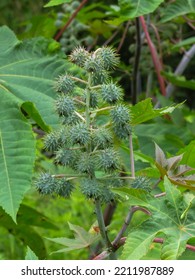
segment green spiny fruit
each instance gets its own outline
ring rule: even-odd
[[[56,194],[60,196],[65,198],[69,198],[72,193],[72,192],[74,189],[74,185],[68,181],[67,182],[66,178],[61,178],[57,180],[57,185],[56,183],[55,188],[54,190]]]
[[[112,104],[120,100],[121,100],[123,93],[121,87],[114,85],[116,84],[111,83],[109,84],[102,84],[101,89],[101,93],[103,100],[111,104]]]
[[[40,193],[45,195],[50,194],[52,194],[54,191],[56,185],[56,181],[54,177],[51,174],[47,173],[42,173],[39,177],[37,181],[35,182],[37,189],[39,192]]]
[[[59,96],[57,100],[56,101],[56,108],[59,115],[60,116],[68,117],[68,116],[72,115],[75,109],[75,105],[73,99],[71,97],[67,96]]]
[[[107,172],[113,171],[117,170],[120,166],[119,157],[117,152],[112,148],[107,148],[107,149],[100,151],[99,150],[98,157],[98,163],[99,167]]]
[[[131,187],[137,189],[142,189],[148,191],[146,192],[150,192],[151,191],[151,187],[150,180],[146,177],[138,176],[138,178],[137,176],[133,182],[132,181]]]
[[[87,145],[85,144],[89,143],[90,139],[90,132],[86,125],[87,124],[81,123],[79,123],[77,124],[71,128],[70,133],[73,144]]]
[[[57,80],[55,84],[55,87],[56,91],[61,93],[68,94],[73,92],[75,85],[75,83],[71,77],[67,74],[63,75],[61,75]]]

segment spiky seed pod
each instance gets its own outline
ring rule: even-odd
[[[86,125],[83,123],[79,123],[77,124],[71,128],[70,133],[71,139],[73,144],[75,144],[86,145],[90,140],[90,132]]]
[[[78,116],[74,111],[71,115],[67,116],[63,116],[62,120],[62,124],[68,125],[72,125],[70,126],[77,124],[79,121],[80,123],[80,118]]]
[[[151,190],[151,185],[150,181],[147,177],[139,176],[138,177],[137,176],[133,182],[132,181],[131,187],[137,189],[142,189],[148,192],[152,191]]]
[[[70,57],[70,61],[71,61],[80,67],[83,67],[86,60],[89,56],[90,55],[88,51],[87,52],[84,48],[80,47],[77,47],[77,48],[73,50],[69,57]]]
[[[68,147],[70,144],[71,143],[70,134],[69,129],[70,131],[69,127],[64,127],[60,129],[58,129],[60,130],[56,132],[57,137],[58,135],[59,144],[59,148],[63,147],[64,146]]]
[[[76,155],[76,151],[74,150],[61,149],[56,152],[55,161],[58,164],[62,164],[64,166],[70,166],[70,167],[74,165],[75,163],[76,157],[77,159]]]
[[[97,73],[102,71],[103,70],[104,70],[103,64],[101,60],[102,59],[97,59],[96,57],[92,55],[93,56],[89,56],[85,61],[84,65],[84,69],[88,72],[93,73]]]
[[[71,97],[67,96],[59,96],[57,100],[56,101],[56,106],[57,112],[59,115],[60,116],[64,116],[66,117],[72,115],[75,109],[75,105],[74,102]]]
[[[101,188],[101,192],[100,199],[102,203],[109,203],[114,202],[115,198],[115,196],[113,192],[108,188],[105,186],[104,186]]]
[[[55,84],[55,87],[56,91],[61,93],[68,94],[73,92],[75,85],[75,83],[73,79],[67,74],[63,75],[61,75],[58,79]]]
[[[120,139],[125,139],[129,137],[131,133],[132,129],[131,130],[131,125],[127,123],[121,125],[115,124],[113,125],[113,129],[116,136]]]
[[[113,83],[109,83],[111,84],[102,84],[101,89],[101,93],[103,100],[111,104],[112,104],[122,99],[123,93],[121,87],[117,86]]]
[[[91,81],[93,86],[98,85],[103,83],[107,83],[109,80],[109,76],[107,71],[103,69],[102,70],[100,69],[101,70],[97,72],[93,72],[92,75],[92,79]]]
[[[125,106],[121,104],[119,105],[118,105],[114,108],[111,110],[110,114],[114,124],[115,125],[119,126],[122,125],[129,123],[130,118],[130,114],[128,108]]]
[[[92,138],[92,143],[94,146],[95,148],[96,146],[100,149],[108,148],[112,143],[112,136],[110,130],[109,130],[106,128],[103,127],[93,131]]]
[[[56,184],[55,178],[50,174],[48,173],[42,173],[39,177],[37,181],[35,182],[37,190],[39,191],[39,193],[47,195],[48,194],[52,194],[55,188]]]
[[[55,132],[51,132],[45,136],[44,141],[44,146],[47,151],[51,151],[52,152],[56,151],[59,147],[61,143],[60,138],[59,140],[59,135]]]
[[[74,189],[74,188],[73,184],[66,180],[66,178],[60,178],[62,179],[57,179],[57,184],[56,182],[55,188],[54,190],[56,194],[60,196],[65,198],[69,198],[71,194]]]
[[[101,196],[101,189],[98,181],[96,180],[98,179],[85,178],[81,180],[81,186],[80,184],[81,190],[81,192],[89,199],[99,199]]]
[[[104,68],[106,70],[110,70],[116,67],[119,63],[120,62],[118,56],[113,48],[106,46],[107,47],[98,48],[100,49],[96,50],[96,55],[98,59],[100,57],[103,62]]]
[[[105,172],[112,172],[120,167],[119,157],[117,152],[113,149],[112,148],[108,148],[108,149],[103,150],[99,152],[98,157],[98,164],[100,168],[105,170]]]
[[[112,178],[108,180],[107,178],[106,182],[106,186],[108,187],[112,187],[110,188],[115,187],[120,187],[124,186],[125,183],[124,180],[120,179],[119,180],[120,174],[116,173],[117,174],[112,174]]]
[[[82,173],[86,173],[90,175],[94,173],[95,167],[95,158],[91,155],[90,155],[87,153],[82,153],[76,164],[76,168],[78,171]]]

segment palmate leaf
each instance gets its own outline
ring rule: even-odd
[[[130,19],[133,19],[140,16],[151,13],[156,10],[161,3],[165,1],[163,0],[149,0],[151,1],[145,0],[131,0],[133,1],[125,0],[119,0],[118,2],[120,9],[120,16],[111,21],[109,21],[110,23],[118,25],[119,24]]]
[[[9,215],[16,221],[16,215],[20,204],[26,191],[30,188],[34,162],[35,158],[35,140],[30,126],[20,110],[19,101],[13,96],[6,92],[0,91],[0,97],[1,101],[0,112],[0,204]]]
[[[181,105],[182,103],[175,105],[168,106],[158,109],[154,109],[153,107],[151,98],[148,98],[144,100],[139,102],[135,105],[131,107],[130,106],[131,118],[131,125],[133,125],[134,126],[142,123],[155,118],[162,115],[172,113],[174,109]]]
[[[194,79],[188,80],[183,76],[179,76],[172,73],[164,72],[162,72],[162,75],[174,85],[179,87],[188,88],[194,90],[195,90],[195,81]]]
[[[35,158],[35,139],[33,135],[31,127],[22,113],[23,112],[45,131],[49,131],[50,127],[58,124],[58,120],[53,103],[56,95],[54,88],[54,81],[57,76],[70,66],[56,56],[45,55],[44,52],[45,45],[42,39],[23,42],[19,41],[13,32],[8,27],[4,26],[0,28],[0,127],[0,204],[9,215],[15,220],[17,211],[25,193],[31,186],[31,181]]]
[[[96,233],[91,233],[91,231],[87,231],[83,228],[79,226],[69,223],[69,227],[73,232],[74,230],[74,239],[68,238],[62,238],[64,237],[58,238],[48,238],[46,239],[66,247],[51,253],[59,253],[86,248],[87,248],[92,244],[97,241],[100,237],[100,234],[95,232]]]
[[[195,4],[194,0],[177,0],[172,3],[168,4],[166,8],[163,11],[162,22],[166,22],[175,18],[179,16],[191,13],[195,13]]]
[[[13,32],[8,27],[4,26],[0,28],[0,89],[4,90],[17,97],[22,101],[32,102],[38,111],[46,125],[54,126],[59,123],[58,119],[55,113],[54,99],[56,98],[56,93],[54,89],[54,84],[55,80],[60,74],[64,73],[70,69],[72,65],[64,60],[59,59],[57,55],[47,55],[44,53],[47,46],[43,39],[32,40],[28,40],[24,42],[19,41]],[[43,123],[38,123],[38,125],[46,131],[46,126],[42,127]],[[34,118],[34,114],[30,117]]]
[[[165,178],[164,185],[167,196],[156,198],[142,193],[138,190],[126,189],[121,190],[123,196],[125,195],[128,199],[128,203],[131,205],[138,205],[147,208],[152,214],[149,219],[148,219],[140,225],[131,229],[126,241],[122,255],[122,259],[129,259],[134,260],[141,259],[149,252],[151,244],[156,236],[162,235],[164,239],[161,249],[161,259],[169,260],[174,259],[178,259],[185,250],[187,242],[190,238],[195,237],[195,218],[194,214],[195,208],[195,200],[194,196],[190,200],[185,198],[180,191],[173,186],[166,176]],[[120,193],[120,189],[118,193]]]
[[[192,141],[187,145],[179,151],[179,153],[183,153],[183,157],[181,162],[182,164],[186,164],[194,168],[195,168],[195,140]]]
[[[155,143],[155,162],[156,166],[160,172],[162,179],[166,175],[173,184],[181,186],[194,191],[195,189],[195,175],[184,176],[187,172],[191,171],[195,171],[195,169],[189,166],[182,164],[179,165],[183,157],[183,154],[178,155],[167,159],[164,153],[160,147]]]

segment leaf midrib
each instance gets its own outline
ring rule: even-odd
[[[7,165],[4,147],[2,135],[1,129],[0,131],[0,141],[2,149],[2,153],[4,165],[5,167],[6,175],[8,190],[9,195],[10,199],[12,212],[12,216],[14,216],[14,210],[13,199],[11,193],[11,187],[9,177],[9,173]]]

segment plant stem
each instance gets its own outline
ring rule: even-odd
[[[123,225],[121,229],[112,243],[113,247],[117,248],[119,242],[123,235],[130,223],[133,216],[134,210],[133,212],[133,207],[130,207],[129,211],[126,217]]]
[[[109,251],[113,250],[112,249],[112,245],[107,235],[106,227],[105,226],[104,219],[101,207],[101,204],[99,200],[97,200],[95,201],[96,213],[97,219],[100,230],[101,235],[104,243],[108,250]]]
[[[141,50],[141,40],[140,27],[140,23],[139,18],[137,18],[135,19],[136,31],[136,47],[135,58],[133,70],[132,77],[131,89],[132,93],[132,103],[134,106],[137,102],[138,88],[138,73],[139,65]]]
[[[88,130],[90,127],[90,94],[91,78],[91,74],[89,74],[88,80],[88,84],[87,88],[86,92],[87,90],[86,99],[86,123]]]
[[[134,158],[133,145],[132,136],[132,132],[129,137],[130,154],[130,158],[131,170],[131,175],[134,179],[135,177],[135,171]]]
[[[110,253],[109,255],[111,259],[112,256],[113,258],[112,251],[112,245],[108,237],[105,225],[103,214],[101,207],[101,203],[99,199],[96,199],[95,202],[95,207],[98,224],[103,241],[107,249]],[[91,74],[89,74],[88,79],[88,84],[86,88],[86,117],[86,125],[89,130],[90,128],[91,123],[90,114],[90,97],[91,79]],[[91,151],[91,144],[90,142],[87,146],[87,151],[90,155]],[[89,176],[91,177],[95,177],[95,174],[93,173]]]
[[[153,62],[157,75],[160,87],[161,92],[163,96],[166,96],[165,82],[164,79],[161,74],[162,69],[162,65],[157,53],[156,49],[151,39],[143,16],[140,16],[140,22],[141,20],[142,27],[146,36],[147,41],[151,54]]]

